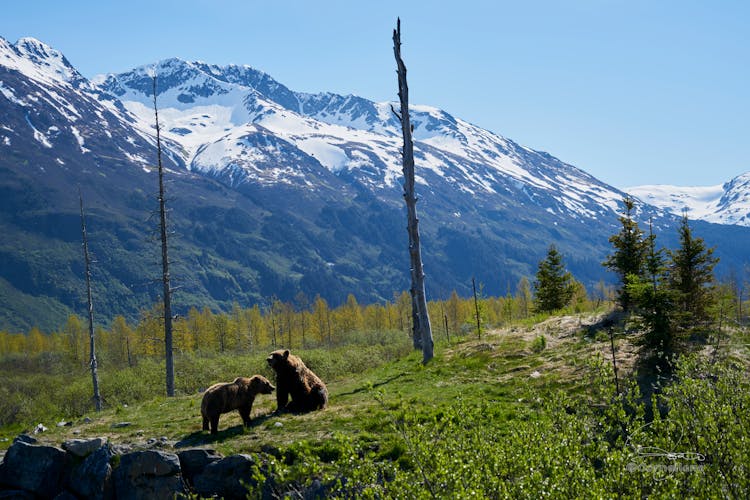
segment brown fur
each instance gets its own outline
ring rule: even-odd
[[[328,394],[326,386],[319,377],[309,369],[305,365],[299,357],[290,354],[288,350],[278,350],[271,353],[267,359],[269,366],[276,372],[277,398],[277,411],[288,411],[296,413],[302,413],[325,408],[328,401]],[[292,402],[287,402],[290,395]]]
[[[250,378],[244,377],[237,377],[232,383],[222,383],[214,384],[205,391],[202,401],[201,408],[203,423],[203,430],[208,430],[210,425],[212,434],[216,434],[218,430],[219,415],[238,410],[245,426],[250,424],[250,415],[253,403],[257,394],[271,394],[275,388],[264,376],[256,375]]]

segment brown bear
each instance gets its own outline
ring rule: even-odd
[[[328,400],[327,388],[320,378],[307,368],[300,358],[290,354],[289,350],[278,350],[271,353],[267,359],[269,365],[276,372],[277,398],[277,412],[286,411],[294,413],[303,413],[325,408]],[[288,403],[288,396],[291,396],[291,402]]]
[[[220,415],[234,410],[238,410],[245,426],[249,425],[252,406],[257,394],[271,394],[275,388],[268,379],[258,374],[250,378],[244,377],[237,377],[232,383],[217,383],[208,388],[203,395],[201,410],[203,422],[203,430],[208,430],[210,425],[211,434],[216,434],[218,430],[218,423]]]

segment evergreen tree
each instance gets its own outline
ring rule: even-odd
[[[646,250],[644,265],[645,274],[641,277],[631,273],[626,279],[626,288],[629,296],[642,319],[646,332],[644,338],[644,343],[665,353],[671,352],[674,344],[674,313],[675,305],[674,294],[669,285],[667,268],[663,249],[656,249],[655,237],[650,223],[649,230],[649,237],[645,240]]]
[[[706,248],[703,238],[695,238],[692,233],[686,213],[679,228],[680,246],[676,251],[670,251],[670,286],[677,296],[677,302],[679,310],[679,323],[681,328],[686,329],[692,328],[709,319],[709,311],[714,299],[713,286],[714,279],[713,270],[719,259],[713,256],[714,248]]]
[[[632,275],[638,277],[643,276],[647,247],[647,243],[643,237],[643,232],[633,218],[635,201],[627,195],[623,200],[625,211],[619,218],[622,227],[619,233],[612,236],[609,239],[615,249],[613,254],[609,255],[603,265],[615,272],[620,278],[621,286],[618,292],[618,302],[625,312],[631,310],[633,302],[627,287],[628,276]]]
[[[540,312],[551,312],[562,308],[568,305],[574,293],[574,285],[572,275],[566,271],[562,261],[562,256],[557,250],[554,245],[550,245],[546,258],[539,263],[538,270],[534,284],[535,294],[535,309]]]

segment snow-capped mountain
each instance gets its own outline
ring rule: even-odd
[[[685,187],[666,185],[645,185],[623,189],[627,192],[647,203],[664,209],[673,214],[680,215],[686,212],[690,219],[696,219],[719,224],[750,226],[750,172],[747,172],[722,185],[702,187]]]
[[[152,73],[159,76],[158,97],[167,137],[181,145],[181,156],[189,169],[229,180],[233,184],[299,182],[312,186],[317,184],[304,178],[311,164],[318,163],[333,174],[350,176],[385,200],[396,201],[391,192],[398,187],[401,171],[400,159],[401,133],[389,103],[375,103],[359,97],[293,92],[267,75],[249,67],[229,66],[223,67],[171,59],[152,66],[143,66],[125,74],[99,77],[97,82],[101,90],[116,95],[147,130],[153,120]],[[498,194],[521,191],[530,202],[539,204],[552,213],[586,219],[611,215],[623,194],[585,173],[548,155],[531,150],[433,107],[415,106],[411,111],[420,181],[430,191],[452,189],[490,200]]]
[[[97,258],[95,287],[103,323],[120,313],[133,318],[155,301],[159,290],[152,284],[159,273],[156,247],[149,239],[156,223],[148,216],[156,206],[156,158],[152,75],[157,74],[157,100],[168,179],[171,223],[175,233],[173,278],[181,288],[174,301],[177,311],[195,306],[228,309],[234,301],[246,306],[275,297],[290,301],[301,292],[312,298],[318,293],[332,304],[342,303],[351,292],[362,302],[387,300],[408,287],[406,236],[401,183],[401,133],[389,103],[376,103],[361,97],[294,92],[265,73],[246,66],[222,66],[172,59],[87,81],[61,53],[32,38],[12,44],[0,38],[0,221],[5,237],[0,242],[0,328],[58,327],[69,312],[83,312],[78,189],[85,197],[91,247]],[[467,295],[474,276],[489,294],[506,294],[523,276],[531,277],[552,242],[563,253],[568,269],[587,286],[608,277],[601,264],[610,249],[608,237],[618,230],[617,210],[624,193],[543,152],[534,151],[434,107],[416,105],[410,110],[414,131],[421,234],[428,292],[433,297],[447,297],[453,289]],[[750,229],[706,224],[700,228],[709,242],[730,241],[716,251],[728,265],[744,262]],[[638,210],[645,220],[651,216],[668,246],[677,218],[644,204]],[[729,192],[744,192],[739,184]]]

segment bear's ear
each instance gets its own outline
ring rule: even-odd
[[[287,359],[290,353],[290,351],[289,350],[285,350],[283,354],[283,358],[286,359]]]

